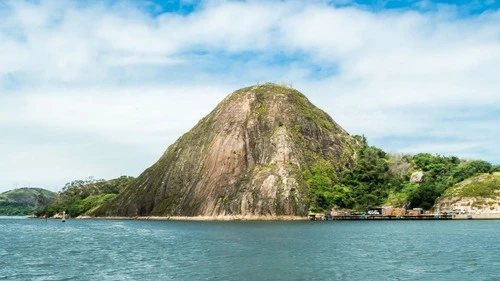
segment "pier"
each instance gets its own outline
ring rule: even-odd
[[[416,216],[410,215],[405,216],[395,215],[397,216],[391,215],[340,215],[336,216],[317,214],[311,214],[308,216],[310,220],[327,220],[331,221],[350,220],[452,220],[454,215],[420,215]]]

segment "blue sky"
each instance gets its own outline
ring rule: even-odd
[[[59,191],[68,181],[90,176],[107,179],[125,175],[136,176],[157,160],[169,145],[211,111],[227,94],[241,87],[269,81],[291,85],[328,113],[351,134],[365,134],[371,144],[393,153],[411,153],[426,152],[472,159],[483,159],[499,165],[500,119],[500,1],[247,1],[46,1],[0,1],[0,191],[23,186],[37,186]]]

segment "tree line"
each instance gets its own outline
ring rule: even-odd
[[[95,179],[91,177],[81,180],[77,180],[67,183],[55,199],[47,206],[36,214],[40,216],[46,215],[50,217],[62,212],[65,211],[68,216],[72,217],[76,217],[85,213],[95,208],[116,197],[134,178],[129,176],[123,176],[111,180]]]
[[[339,175],[335,173],[328,162],[319,162],[310,170],[304,171],[304,177],[310,188],[310,210],[314,212],[327,211],[333,208],[363,211],[371,207],[389,206],[398,207],[432,209],[436,199],[440,196],[449,188],[465,179],[484,173],[492,173],[500,170],[500,166],[491,164],[481,160],[464,160],[454,156],[446,156],[421,153],[414,155],[391,155],[376,147],[368,145],[365,136],[355,136],[361,143],[355,154],[354,164],[351,168],[344,171]],[[411,174],[418,171],[424,172],[423,180],[419,183],[410,183]]]

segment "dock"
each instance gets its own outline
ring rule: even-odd
[[[452,220],[454,215],[420,215],[416,216],[410,215],[403,216],[397,215],[398,216],[388,215],[340,215],[338,216],[310,214],[309,217],[310,220],[323,220],[327,221],[355,220]]]

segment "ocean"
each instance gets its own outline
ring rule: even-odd
[[[364,280],[500,280],[500,221],[463,220],[459,221],[242,221],[219,222],[109,220],[67,220],[64,224],[60,220],[24,219],[0,217],[0,280]]]

